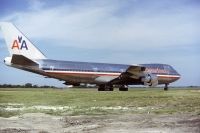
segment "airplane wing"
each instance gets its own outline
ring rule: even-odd
[[[146,68],[146,67],[138,65],[132,65],[130,66],[129,66],[125,72],[121,73],[122,74],[118,77],[110,81],[111,84],[134,84],[132,85],[137,84],[142,84],[150,86],[154,86],[158,85],[158,81],[157,76],[154,75],[150,73],[145,72]]]
[[[145,71],[146,68],[142,66],[137,65],[139,66],[134,65],[136,66],[131,65],[126,71],[127,72],[123,73],[122,74],[123,77],[123,74],[130,74],[128,75],[132,77],[130,78],[138,79],[142,76],[144,71]]]
[[[123,81],[128,81],[126,80],[131,79],[132,81],[136,80],[140,80],[141,77],[144,76],[144,72],[146,68],[142,66],[136,65],[132,65],[130,66],[119,75],[118,73],[118,75],[108,76],[100,76],[95,79],[95,80],[99,82],[111,84],[115,84]]]
[[[116,78],[110,81],[111,84],[114,84],[129,80],[132,80],[134,83],[134,81],[136,82],[141,80],[141,77],[144,77],[144,72],[146,68],[142,66],[138,65],[132,65],[130,66]]]

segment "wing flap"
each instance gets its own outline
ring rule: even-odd
[[[128,76],[135,79],[139,79],[142,75],[146,68],[142,66],[138,66],[140,65],[136,66],[130,66],[126,71],[127,74],[128,72]]]
[[[125,72],[121,73],[121,75],[109,82],[115,84],[123,82],[131,82],[135,81],[136,82],[140,81],[140,79],[144,74],[144,72],[146,68],[142,66],[136,65],[130,65]]]

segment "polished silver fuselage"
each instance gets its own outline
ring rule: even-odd
[[[70,84],[83,83],[98,84],[102,84],[106,82],[110,79],[114,79],[118,77],[127,70],[130,65],[118,64],[98,63],[81,62],[67,61],[63,61],[51,60],[47,59],[45,60],[38,60],[39,65],[38,70],[41,74],[46,76],[49,77],[56,78],[67,82]],[[177,80],[180,78],[180,74],[177,73],[171,66],[164,64],[140,64],[140,66],[144,66],[146,68],[145,72],[151,73],[157,76],[158,78],[158,83],[161,84],[168,84]],[[115,83],[116,84],[120,84],[137,85],[142,84],[144,83],[139,80],[126,77],[128,78]]]

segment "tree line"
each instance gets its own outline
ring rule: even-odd
[[[34,85],[30,83],[27,83],[23,85],[19,85],[5,84],[0,84],[0,88],[58,88],[54,86],[42,85],[44,86]]]

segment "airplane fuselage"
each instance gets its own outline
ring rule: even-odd
[[[126,71],[130,66],[131,65],[119,64],[98,63],[83,62],[65,61],[50,60],[46,59],[44,60],[39,60],[39,69],[43,71],[50,77],[57,78],[61,80],[68,81],[69,84],[84,83],[99,84],[103,84],[108,81],[106,80],[109,79],[114,79],[120,76],[121,74],[126,72]],[[139,66],[147,67],[146,68],[145,72],[151,73],[156,76],[158,77],[158,84],[168,84],[177,80],[180,78],[180,74],[177,73],[170,65],[162,64],[139,64]],[[121,81],[115,84],[120,84],[123,82],[123,84],[132,85],[139,85],[144,83],[139,80],[130,78],[126,78],[124,81]]]

